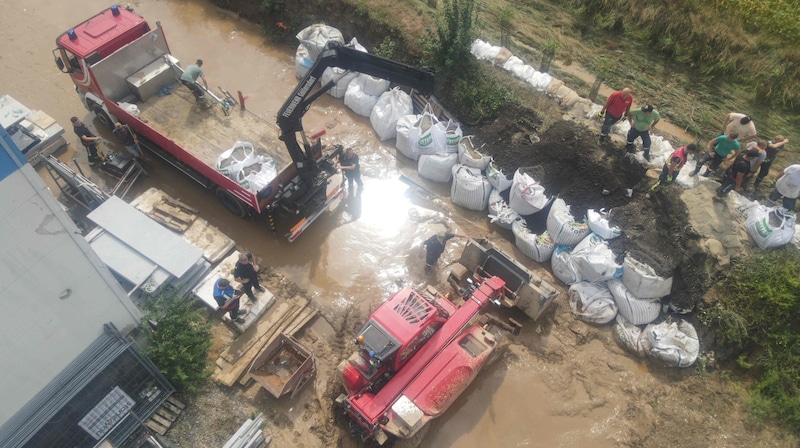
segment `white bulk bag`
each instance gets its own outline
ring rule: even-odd
[[[457,162],[457,154],[438,155],[438,154],[429,155],[424,154],[420,156],[418,163],[418,174],[424,178],[436,182],[449,182],[452,175],[452,169]],[[487,202],[489,193],[487,190],[486,194]]]
[[[629,352],[639,357],[644,357],[645,353],[642,346],[642,334],[641,329],[627,321],[622,315],[618,314],[616,317],[613,329],[613,334],[614,338],[620,346]]]
[[[781,207],[768,208],[761,205],[751,211],[745,223],[745,228],[747,232],[757,245],[762,249],[780,247],[792,241],[795,233],[796,214]]]
[[[329,41],[334,41],[344,45],[344,39],[342,33],[336,28],[323,24],[313,24],[300,31],[295,37],[308,49],[309,56],[313,62],[325,48]]]
[[[296,51],[295,57],[295,61],[296,77],[301,78],[305,77],[308,72],[314,64],[314,60],[310,58],[308,50],[304,45],[300,44]]]
[[[415,125],[416,131],[416,138],[411,141],[415,143],[419,154],[446,154],[444,130],[439,124],[439,120],[433,112],[429,104],[424,107],[422,116]]]
[[[568,291],[569,303],[572,314],[577,318],[585,322],[597,324],[605,324],[611,322],[617,316],[617,308],[613,297],[604,283],[593,283],[585,281],[581,281],[570,286]]]
[[[648,325],[642,333],[641,344],[643,350],[647,356],[658,360],[671,367],[689,367],[696,361],[700,348],[699,339],[695,328],[688,322],[681,320],[677,322],[665,322],[655,325]]]
[[[438,132],[442,134],[444,141],[443,151],[447,153],[457,153],[459,150],[459,142],[463,134],[459,123],[451,119],[447,123],[439,121],[439,128]]]
[[[490,222],[497,225],[502,228],[507,229],[512,229],[512,224],[520,218],[518,214],[512,209],[508,205],[496,189],[492,188],[489,199],[488,205]]]
[[[454,204],[471,210],[480,211],[485,210],[489,202],[493,189],[491,185],[480,170],[456,164],[452,166],[452,172],[451,199]],[[450,154],[446,156],[421,156],[420,161],[420,166],[422,163],[422,157],[448,157],[458,156],[455,154]]]
[[[396,138],[397,121],[402,117],[413,113],[413,108],[411,96],[396,87],[390,91],[386,92],[380,96],[378,101],[373,108],[370,117],[370,121],[376,134],[381,141]]]
[[[618,227],[613,227],[610,225],[608,217],[611,212],[607,213],[602,209],[598,212],[592,209],[588,209],[587,212],[586,221],[588,226],[591,231],[606,240],[614,239],[622,234],[622,230]]]
[[[265,155],[261,155],[252,158],[250,163],[237,173],[236,179],[239,184],[253,193],[257,193],[269,185],[271,181],[277,177],[277,171],[274,160],[270,157]]]
[[[673,280],[672,277],[666,279],[657,275],[654,269],[650,266],[640,262],[631,256],[626,254],[623,265],[622,281],[625,285],[636,297],[641,299],[660,298],[670,294]]]
[[[216,170],[231,179],[236,180],[238,172],[242,170],[246,166],[251,163],[254,157],[254,148],[253,143],[241,141],[236,141],[233,147],[225,151],[218,156],[216,163]]]
[[[331,81],[336,81],[333,87],[327,91],[328,94],[336,98],[343,98],[351,81],[358,76],[358,73],[335,67],[327,67],[320,79],[321,85],[324,85]]]
[[[421,115],[410,114],[399,118],[396,127],[396,138],[395,145],[399,152],[406,157],[414,160],[418,160],[419,156],[416,145],[412,142],[412,134],[416,122],[420,119]]]
[[[367,49],[359,43],[356,37],[353,37],[349,43],[348,42],[347,46],[359,51],[366,53],[367,53]]]
[[[359,77],[355,77],[349,84],[344,97],[344,103],[347,106],[357,114],[365,117],[369,117],[373,108],[380,97],[367,94],[361,89],[361,85],[358,81]]]
[[[617,305],[618,311],[627,321],[635,325],[643,325],[648,324],[658,317],[661,309],[661,305],[659,299],[637,299],[619,279],[613,278],[606,283],[614,298]]]
[[[510,180],[493,161],[488,164],[486,168],[486,174],[489,181],[496,190],[500,191],[504,191],[512,186],[513,182],[511,178]]]
[[[555,277],[556,277],[565,284],[570,285],[581,281],[579,272],[572,262],[569,251],[567,246],[563,245],[558,245],[555,248],[551,256],[551,269]]]
[[[390,81],[362,73],[357,76],[357,78],[362,91],[369,95],[381,97],[379,96],[389,90],[390,85]]]
[[[586,281],[593,282],[599,282],[611,279],[620,276],[622,272],[622,267],[616,263],[614,254],[609,247],[605,240],[592,233],[584,238],[571,252],[570,255],[574,266],[578,268],[581,278]]]
[[[510,193],[509,206],[522,216],[530,215],[539,211],[547,205],[548,199],[545,194],[545,188],[526,173],[522,173],[519,169],[515,172]]]
[[[576,222],[570,211],[570,209],[563,199],[556,198],[549,212],[547,219],[547,229],[553,239],[557,244],[574,245],[578,243],[591,232],[587,224],[583,222]]]
[[[459,139],[457,147],[459,163],[465,165],[483,170],[487,169],[488,166],[491,161],[491,157],[482,154],[474,148],[474,145],[472,140],[473,136],[464,136]]]
[[[518,219],[512,223],[511,228],[515,238],[515,245],[524,254],[536,262],[542,263],[550,259],[555,249],[555,245],[546,231],[540,235],[533,234],[527,228],[525,221],[521,219]]]

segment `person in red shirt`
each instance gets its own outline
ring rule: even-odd
[[[604,117],[604,121],[601,128],[600,139],[606,139],[612,125],[613,125],[625,116],[629,114],[632,103],[634,98],[631,92],[631,89],[627,87],[610,95],[599,113],[599,117]]]

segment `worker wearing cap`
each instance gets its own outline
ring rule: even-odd
[[[744,179],[751,171],[751,161],[759,156],[761,152],[757,149],[749,149],[738,154],[735,159],[732,165],[726,170],[724,178],[721,185],[717,191],[715,199],[723,197],[733,190],[740,192],[742,191]]]
[[[646,161],[650,161],[650,152],[651,142],[650,133],[660,120],[660,114],[656,111],[652,105],[648,104],[638,109],[631,110],[629,114],[629,120],[631,127],[627,135],[626,153],[634,153],[634,141],[641,136],[643,149],[643,155]]]
[[[424,250],[426,259],[426,272],[429,272],[443,253],[447,242],[454,237],[466,237],[463,235],[455,234],[444,231],[441,231],[424,241],[420,249],[420,257],[422,257]]]

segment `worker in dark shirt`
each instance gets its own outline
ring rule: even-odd
[[[115,137],[125,148],[131,155],[133,157],[140,160],[142,156],[141,148],[140,148],[137,135],[130,129],[128,125],[124,125],[119,122],[115,123],[115,129],[111,132]]]
[[[234,279],[242,284],[242,289],[251,301],[256,302],[256,298],[252,291],[255,287],[259,292],[263,292],[266,290],[259,283],[257,271],[259,266],[254,263],[251,253],[241,253],[234,270]]]
[[[425,252],[426,264],[426,272],[429,272],[443,253],[447,242],[454,237],[467,237],[463,235],[450,233],[443,231],[441,231],[424,241],[420,249],[420,258]]]
[[[87,151],[89,165],[93,166],[102,159],[98,156],[97,147],[98,142],[101,138],[94,135],[83,122],[80,121],[77,117],[73,116],[71,120],[75,134],[79,137],[81,142]]]
[[[743,182],[745,178],[751,171],[751,160],[760,156],[760,151],[757,149],[752,149],[740,153],[735,159],[732,165],[726,171],[722,184],[717,191],[715,198],[716,200],[725,196],[732,190],[741,192],[743,187]]]
[[[353,186],[354,181],[359,186],[359,195],[363,188],[363,183],[361,179],[359,158],[357,154],[355,154],[352,148],[347,148],[344,153],[339,156],[339,165],[348,181],[348,189],[352,195],[354,191]]]

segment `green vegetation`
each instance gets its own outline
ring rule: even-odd
[[[143,322],[157,322],[154,330],[149,325],[143,326],[149,334],[149,343],[144,352],[156,365],[169,381],[181,392],[193,393],[206,381],[210,374],[207,352],[211,345],[211,324],[206,320],[204,310],[196,308],[193,300],[169,294],[164,294],[148,299],[145,305],[147,313]]]
[[[715,331],[722,343],[730,344],[737,348],[736,355],[738,367],[748,369],[755,377],[755,394],[748,401],[752,417],[760,421],[773,418],[783,421],[796,432],[800,432],[800,251],[792,247],[781,250],[766,252],[734,267],[721,283],[718,289],[723,295],[713,306],[701,313],[700,317],[705,324]]]

